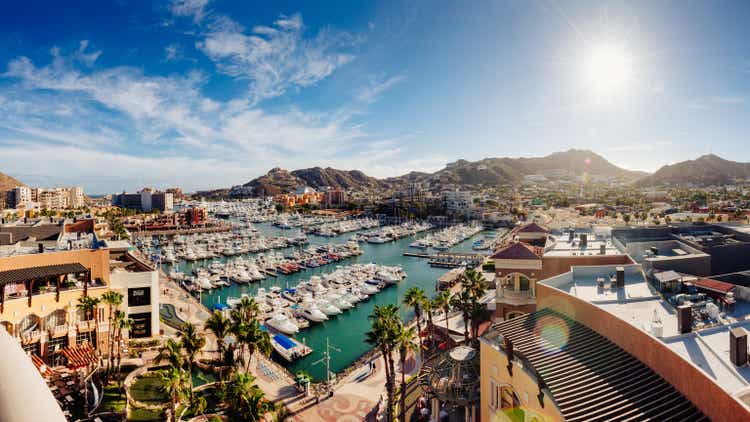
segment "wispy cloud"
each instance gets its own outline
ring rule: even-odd
[[[170,11],[176,16],[187,16],[192,17],[195,22],[200,22],[205,15],[205,9],[209,2],[209,0],[172,0],[169,7]]]
[[[382,77],[371,79],[369,85],[361,89],[356,96],[359,101],[369,104],[377,101],[381,98],[382,94],[404,80],[406,76],[400,74],[386,78]]]
[[[178,61],[182,56],[182,52],[181,48],[179,44],[173,43],[174,44],[167,45],[164,49],[164,56],[165,54],[164,60],[168,62]]]
[[[205,53],[216,65],[219,71],[233,77],[249,80],[249,89],[248,96],[252,105],[258,104],[262,100],[279,96],[294,87],[309,87],[328,77],[338,68],[354,59],[354,54],[343,51],[356,43],[356,38],[347,33],[330,30],[322,30],[311,38],[304,38],[304,25],[301,15],[296,14],[289,16],[282,16],[274,22],[274,26],[255,26],[249,32],[236,22],[227,17],[219,17],[214,20],[204,38],[196,44],[197,48]]]

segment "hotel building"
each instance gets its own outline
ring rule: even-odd
[[[52,232],[58,230],[56,241],[47,240],[36,247],[27,247],[20,241],[5,247],[0,257],[0,325],[30,354],[36,355],[49,365],[56,366],[64,363],[63,349],[89,340],[101,351],[107,351],[108,325],[108,306],[100,302],[90,315],[79,309],[79,299],[86,297],[100,298],[108,291],[118,291],[125,296],[121,308],[135,322],[130,337],[148,337],[158,333],[158,303],[159,299],[158,276],[154,268],[130,252],[129,244],[109,244],[99,241],[93,233],[93,219],[64,224],[0,227],[0,238],[7,237],[30,238],[29,233],[23,234],[23,229],[31,230],[31,234],[45,230]]]

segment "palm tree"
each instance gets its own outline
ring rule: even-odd
[[[386,383],[386,388],[389,408],[386,414],[386,421],[392,421],[392,415],[391,409],[393,405],[394,392],[395,388],[395,368],[393,356],[394,349],[396,345],[396,333],[397,323],[401,320],[397,306],[393,304],[382,306],[376,305],[372,314],[368,317],[371,321],[371,330],[366,333],[366,342],[374,346],[378,347],[383,357],[385,365]]]
[[[417,287],[410,287],[407,291],[404,297],[403,302],[405,305],[409,306],[414,310],[416,321],[419,338],[420,348],[420,356],[423,348],[421,333],[421,327],[420,320],[422,308],[425,300],[427,299],[424,292],[421,288]]]
[[[171,367],[182,368],[184,361],[182,346],[179,341],[169,338],[161,347],[158,354],[154,360],[157,365],[165,361],[168,362]]]
[[[231,333],[232,321],[221,312],[217,310],[205,321],[204,326],[205,328],[213,332],[213,333],[217,339],[217,344],[220,358],[223,362],[224,366],[233,366],[233,359],[228,359],[230,354],[233,356],[234,351],[229,349],[224,339]]]
[[[206,340],[198,331],[194,324],[186,322],[179,333],[180,343],[186,354],[187,371],[189,375],[189,380],[190,390],[189,394],[192,401],[192,369],[196,360],[196,356],[202,349],[205,346]]]
[[[271,339],[268,331],[262,329],[260,323],[254,319],[248,324],[244,324],[239,328],[239,332],[237,333],[238,340],[247,350],[247,360],[245,361],[246,371],[249,371],[252,358],[257,351],[267,356],[270,356],[272,350]]]
[[[470,315],[472,307],[472,298],[469,290],[464,288],[459,292],[455,294],[451,297],[450,303],[452,307],[457,309],[461,311],[463,319],[464,325],[464,338],[466,343],[468,343],[469,337],[469,329],[468,327]]]
[[[448,335],[449,329],[448,319],[451,305],[451,295],[449,290],[443,290],[438,293],[434,300],[436,308],[440,308],[444,313],[446,332],[446,336]]]
[[[88,321],[91,320],[95,320],[96,316],[95,315],[96,308],[99,303],[99,299],[93,297],[87,296],[83,296],[78,298],[78,302],[76,306],[79,311],[83,313],[84,320]],[[97,346],[93,341],[93,338],[90,329],[88,332],[88,340],[96,350]]]
[[[471,269],[465,271],[464,275],[464,279],[462,280],[463,286],[461,287],[468,289],[471,296],[474,301],[479,301],[485,294],[488,287],[488,282],[484,277],[481,272],[476,271]]]
[[[125,313],[121,311],[116,311],[116,320],[117,338],[116,336],[117,352],[116,363],[117,373],[120,373],[120,370],[122,347],[119,346],[122,340],[124,330],[129,332],[133,325],[134,321],[131,319],[126,317]]]
[[[247,373],[235,372],[232,376],[229,381],[222,383],[218,394],[227,408],[228,413],[236,420],[249,421],[260,421],[266,414],[275,410],[275,406],[265,398],[263,391],[255,384],[255,377]]]
[[[187,386],[186,373],[179,367],[175,366],[171,366],[164,370],[161,375],[162,387],[161,386],[162,391],[169,395],[172,404],[171,413],[171,421],[178,421],[177,408],[180,402],[184,400],[187,394]]]
[[[108,306],[108,344],[109,348],[108,361],[108,371],[111,371],[114,364],[114,343],[115,333],[113,327],[114,317],[115,319],[114,309],[122,304],[123,296],[120,292],[110,290],[106,292],[101,296],[101,300]]]
[[[428,338],[432,344],[434,341],[433,316],[433,313],[436,307],[435,305],[435,301],[430,299],[426,297],[423,302],[422,307],[424,312],[427,316],[428,322]]]
[[[405,364],[408,353],[417,350],[418,346],[414,341],[415,334],[417,334],[414,327],[406,327],[402,324],[397,324],[395,338],[396,346],[398,350],[401,367],[401,380],[400,409],[401,421],[406,422],[406,414],[405,407],[406,393],[405,370]]]

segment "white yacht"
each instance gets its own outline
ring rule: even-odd
[[[296,323],[292,321],[289,317],[282,313],[275,313],[271,318],[266,321],[266,324],[282,333],[291,335],[295,334],[299,332],[299,328]]]
[[[315,303],[310,303],[303,306],[301,313],[301,315],[312,322],[319,322],[323,321],[328,320],[328,316],[319,309]]]
[[[329,302],[324,300],[317,301],[317,305],[321,311],[325,314],[329,316],[341,314],[342,310],[333,304]]]

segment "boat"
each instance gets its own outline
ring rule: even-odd
[[[282,333],[291,335],[295,334],[299,332],[299,327],[286,315],[282,313],[275,313],[270,319],[266,320],[266,325],[267,325]]]
[[[305,356],[311,353],[311,349],[305,345],[298,342],[297,341],[282,334],[276,334],[271,337],[271,344],[274,350],[288,362],[292,362],[298,358]]]
[[[317,305],[321,311],[325,314],[329,316],[341,314],[342,310],[333,304],[325,300],[318,300]]]
[[[301,315],[312,322],[319,322],[323,321],[328,320],[328,316],[321,311],[315,303],[311,303],[303,306],[302,310],[300,312]]]

